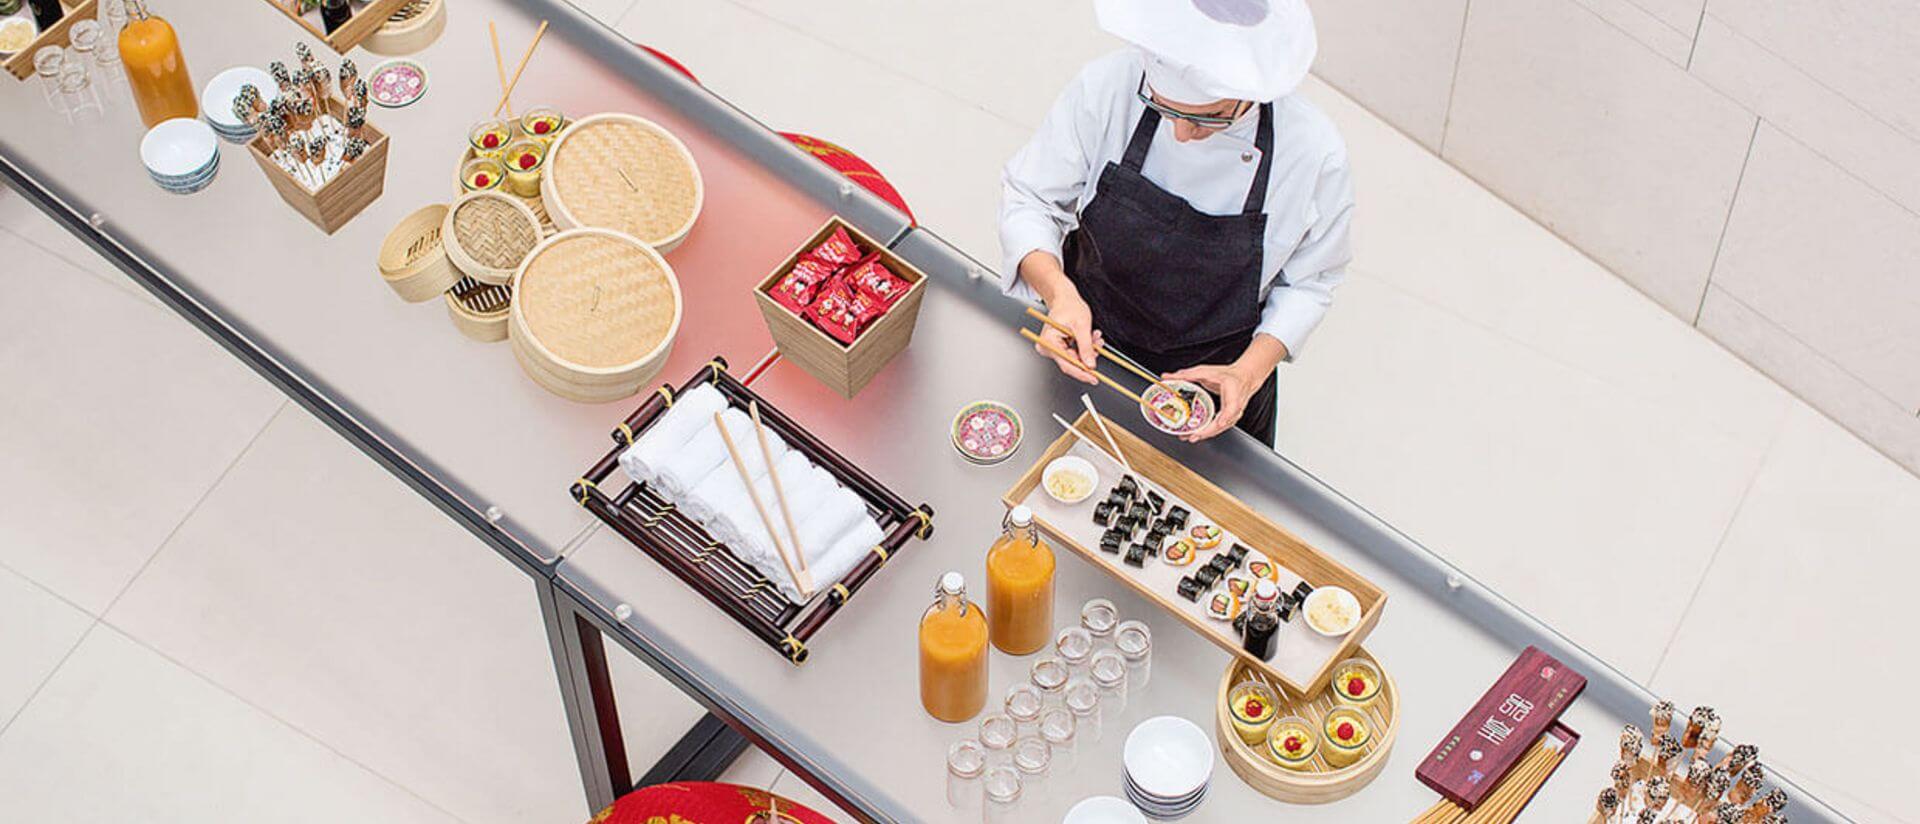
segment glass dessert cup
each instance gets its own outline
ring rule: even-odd
[[[558,109],[543,106],[530,109],[520,116],[519,125],[522,133],[527,137],[540,143],[543,147],[549,145],[558,135],[565,125],[565,117]]]
[[[504,152],[503,162],[506,168],[506,188],[514,194],[524,197],[537,197],[540,193],[540,183],[543,172],[546,148],[534,140],[520,140],[510,145]]]
[[[498,120],[487,120],[479,123],[470,128],[468,137],[470,147],[476,156],[498,160],[502,158],[512,137],[512,128],[508,123]]]
[[[1336,698],[1340,703],[1358,707],[1369,706],[1378,696],[1382,688],[1383,676],[1379,669],[1372,663],[1363,659],[1354,658],[1344,660],[1336,664],[1331,682]]]
[[[1229,692],[1228,701],[1232,726],[1241,739],[1250,745],[1259,746],[1267,740],[1267,732],[1278,716],[1278,697],[1272,688],[1258,682],[1246,681],[1235,685]]]
[[[1311,724],[1305,719],[1298,716],[1290,716],[1274,722],[1267,732],[1266,751],[1268,759],[1288,770],[1305,772],[1312,771],[1311,759],[1317,750],[1317,737]]]
[[[1365,714],[1352,707],[1336,707],[1327,716],[1322,725],[1323,744],[1322,755],[1329,765],[1337,769],[1350,765],[1360,759],[1371,738],[1371,724]]]
[[[481,157],[469,161],[462,166],[461,181],[463,188],[467,191],[495,190],[500,188],[506,176],[504,168],[496,159]]]

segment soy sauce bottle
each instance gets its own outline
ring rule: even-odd
[[[352,13],[349,0],[321,0],[321,15],[326,33],[330,35],[352,18]]]
[[[1277,632],[1280,622],[1278,611],[1280,594],[1276,584],[1264,579],[1257,582],[1253,591],[1251,605],[1245,617],[1242,633],[1243,649],[1264,661],[1271,660],[1276,649]]]
[[[64,15],[64,8],[59,0],[28,0],[36,25],[40,31],[45,32],[61,20]],[[19,7],[16,2],[13,8]]]

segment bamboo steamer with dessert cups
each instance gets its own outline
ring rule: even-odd
[[[529,377],[546,389],[571,400],[591,403],[612,401],[636,394],[665,364],[683,316],[683,298],[673,270],[654,248],[637,238],[611,229],[586,228],[561,231],[538,244],[513,276],[508,328],[514,354]]]
[[[1238,658],[1225,669],[1216,698],[1216,739],[1228,765],[1247,785],[1266,795],[1288,803],[1317,804],[1341,800],[1363,789],[1383,771],[1396,738],[1399,723],[1397,686],[1383,666],[1364,648],[1356,648],[1355,657],[1372,665],[1380,674],[1379,692],[1362,706],[1337,701],[1334,685],[1306,700]],[[1235,685],[1250,681],[1266,685],[1278,697],[1280,706],[1271,711],[1276,717],[1299,716],[1314,730],[1318,749],[1307,762],[1307,769],[1290,769],[1279,765],[1264,752],[1266,744],[1251,745],[1235,730],[1229,697]],[[1359,758],[1347,766],[1334,768],[1323,755],[1327,745],[1322,728],[1329,713],[1337,709],[1358,710],[1367,720],[1372,730]]]
[[[443,297],[452,323],[464,335],[479,342],[488,343],[506,340],[508,336],[508,316],[512,295],[508,286],[486,284],[469,277],[463,277],[451,288],[445,291]]]
[[[542,231],[537,217],[521,199],[497,190],[481,190],[467,193],[456,200],[445,216],[441,236],[447,257],[460,272],[483,283],[506,286],[542,237]]]
[[[407,55],[423,50],[437,39],[446,27],[447,17],[445,0],[408,0],[360,43],[361,47],[372,53],[387,56]]]
[[[505,169],[502,163],[501,182],[490,190],[512,197],[526,207],[535,215],[544,235],[554,234],[556,227],[541,196],[524,197],[514,194],[504,187]],[[455,168],[455,191],[464,193],[469,190],[464,181],[468,163],[478,157],[473,149],[469,147],[463,151]],[[513,133],[517,135],[517,126]]]
[[[385,282],[404,300],[410,302],[428,301],[445,293],[460,280],[461,274],[450,260],[442,241],[443,227],[450,210],[446,204],[431,204],[408,215],[388,233],[378,252],[378,267]]]
[[[691,230],[703,205],[704,187],[696,162],[684,143],[659,124],[630,114],[604,113],[582,118],[569,124],[549,148],[541,186],[542,199],[556,228],[600,227],[623,232],[664,253],[679,245]]]

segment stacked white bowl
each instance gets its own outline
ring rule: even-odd
[[[239,66],[223,70],[207,84],[200,97],[203,117],[219,136],[232,142],[243,144],[251,141],[258,130],[247,125],[233,113],[233,102],[244,85],[251,84],[258,89],[263,103],[270,102],[278,96],[278,89],[271,75],[264,70],[248,66]]]
[[[1179,820],[1193,813],[1205,801],[1214,764],[1214,750],[1206,731],[1188,720],[1173,716],[1157,716],[1136,726],[1126,740],[1123,751],[1124,784],[1128,800],[1149,818],[1161,821]]]
[[[1085,799],[1078,803],[1068,811],[1060,824],[1147,824],[1146,818],[1130,802],[1111,796],[1098,796]]]
[[[176,118],[165,121],[149,130],[140,145],[141,158],[149,174],[160,187],[174,194],[190,194],[201,190],[210,184],[218,170],[219,161],[218,140],[209,125],[192,118]]]

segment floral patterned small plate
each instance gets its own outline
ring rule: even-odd
[[[418,101],[426,92],[428,85],[428,76],[425,67],[415,61],[404,59],[387,60],[376,66],[368,76],[369,98],[371,102],[384,108],[400,108]]]
[[[1023,436],[1023,426],[1019,415],[1007,405],[992,401],[983,400],[968,404],[959,411],[952,422],[952,444],[970,462],[983,465],[996,464],[1012,456],[1019,446]]]

